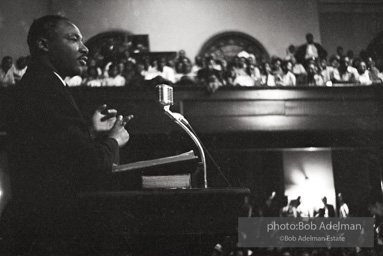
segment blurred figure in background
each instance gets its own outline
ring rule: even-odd
[[[313,34],[309,33],[307,34],[306,35],[306,43],[298,47],[295,56],[298,62],[304,65],[306,64],[308,60],[312,59],[316,60],[318,59],[322,59],[327,57],[327,51],[318,43],[314,42],[314,38]]]
[[[319,210],[316,216],[319,217],[335,217],[335,211],[333,205],[327,204],[327,197],[322,197],[323,207],[319,209]]]
[[[108,73],[108,77],[104,78],[102,82],[102,86],[125,86],[126,80],[125,82],[125,78],[119,73],[119,69],[117,65],[117,64],[114,63],[110,65]]]
[[[291,56],[291,58],[285,60],[290,60],[293,66],[291,71],[295,76],[298,82],[300,79],[300,78],[306,74],[306,70],[302,64],[301,63],[297,63],[296,58],[293,56]]]
[[[343,195],[340,193],[338,193],[338,197],[337,195],[339,206],[339,212],[338,216],[341,218],[345,218],[349,217],[350,214],[348,206],[345,202],[343,198]]]
[[[27,67],[28,63],[27,57],[22,56],[17,59],[14,71],[13,70],[14,78],[16,83],[21,80],[22,76],[25,74]]]
[[[99,75],[98,72],[97,67],[93,66],[87,68],[87,74],[85,78],[83,80],[83,85],[91,87],[100,87],[102,84],[102,80]]]
[[[382,81],[379,76],[380,71],[379,71],[377,67],[376,69],[375,62],[371,56],[369,56],[366,61],[367,67],[368,71],[369,70],[373,83],[381,83]]]
[[[312,62],[308,64],[307,69],[307,74],[302,81],[303,83],[303,85],[312,86],[324,86],[325,84],[324,80],[322,76],[323,75],[318,74],[318,69],[314,62]]]
[[[326,59],[322,59],[320,60],[319,69],[319,74],[321,75],[326,86],[332,86],[332,81],[334,68],[332,66],[328,66],[327,64],[327,60]]]
[[[354,83],[358,82],[358,78],[359,76],[358,71],[354,68],[350,66],[349,58],[347,56],[343,56],[340,61],[338,69],[334,69],[334,75],[333,79],[338,83]]]
[[[290,59],[295,58],[294,53],[295,55],[295,50],[296,50],[294,45],[291,44],[291,46],[290,44],[286,50],[286,55],[285,59],[288,60],[292,60]]]
[[[335,55],[338,60],[341,60],[344,56],[344,50],[342,46],[338,46],[336,49],[336,55]]]
[[[292,68],[292,64],[291,61],[287,60],[286,60],[282,62],[282,67],[281,67],[283,72],[282,76],[278,79],[277,80],[277,85],[284,86],[296,86],[296,79],[295,75],[291,72]]]
[[[171,67],[167,65],[166,58],[162,57],[159,62],[158,65],[158,71],[160,76],[169,81],[172,83],[175,83],[176,81],[175,74],[175,70]],[[184,64],[183,67],[185,67]]]
[[[0,87],[4,87],[5,88],[15,84],[14,72],[15,68],[13,64],[13,58],[10,56],[7,56],[3,57],[0,70]]]
[[[210,58],[209,57],[206,61],[205,68],[199,70],[197,74],[197,78],[199,83],[206,84],[208,84],[210,80],[211,81],[213,77],[219,81],[223,84],[223,82],[222,75],[220,71],[214,68],[215,67],[215,63],[214,59]]]
[[[268,62],[264,62],[262,66],[261,67],[261,84],[267,86],[276,86],[276,80],[274,75],[272,72],[271,66]]]
[[[280,58],[276,57],[272,58],[271,62],[271,66],[273,75],[277,78],[278,77],[282,77],[284,73],[281,67],[282,63],[282,60]]]
[[[364,61],[360,61],[357,69],[359,74],[358,78],[358,82],[362,85],[371,85],[373,82],[371,78],[371,75],[369,70],[367,70],[367,66],[365,62]]]
[[[189,76],[194,80],[196,79],[198,71],[203,68],[204,68],[204,62],[202,57],[200,56],[196,56],[195,59],[195,61],[191,68],[191,70]]]

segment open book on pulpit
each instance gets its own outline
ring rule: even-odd
[[[187,188],[191,186],[191,175],[196,169],[196,163],[198,162],[198,158],[192,150],[191,151],[177,155],[172,156],[137,162],[113,166],[112,171],[114,173],[124,172],[137,173],[141,175],[142,188]]]

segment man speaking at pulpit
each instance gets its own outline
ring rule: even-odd
[[[0,237],[0,255],[76,255],[76,234],[72,229],[72,221],[75,217],[76,208],[74,204],[77,193],[85,189],[92,189],[95,180],[111,173],[113,163],[118,161],[120,148],[128,142],[130,136],[124,126],[133,116],[124,117],[118,114],[116,110],[110,109],[104,104],[95,111],[91,121],[91,130],[88,126],[71,95],[63,78],[80,74],[82,67],[86,65],[88,50],[84,44],[81,32],[72,22],[62,16],[50,15],[35,20],[30,28],[27,41],[31,56],[31,62],[19,85],[11,94],[7,119],[7,132],[9,136],[9,146],[8,155],[10,170],[12,197],[1,216]]]

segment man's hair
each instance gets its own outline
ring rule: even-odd
[[[69,19],[59,15],[48,15],[40,18],[34,21],[31,26],[28,34],[27,41],[31,53],[32,55],[33,50],[36,45],[37,40],[41,37],[45,38],[50,39],[58,23],[62,21],[69,21]]]

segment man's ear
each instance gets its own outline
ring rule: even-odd
[[[44,52],[48,52],[49,50],[49,44],[47,39],[40,37],[37,41],[37,43],[38,49]]]

